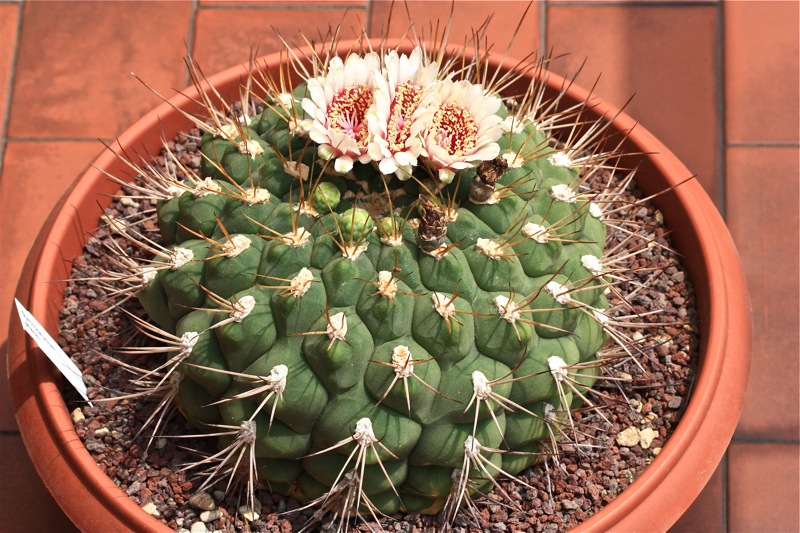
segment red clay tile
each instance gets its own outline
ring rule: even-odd
[[[748,439],[767,438],[796,440],[800,431],[798,407],[800,383],[798,320],[798,295],[800,291],[797,266],[799,232],[798,199],[800,192],[798,183],[800,148],[738,147],[728,149],[727,172],[728,224],[743,262],[751,296],[753,312],[754,342],[750,381],[741,420],[736,433],[737,438]]]
[[[266,7],[262,9],[245,9],[235,8],[198,10],[196,22],[196,36],[193,56],[208,75],[226,68],[247,63],[251,50],[257,49],[259,55],[283,50],[283,45],[273,29],[277,29],[287,42],[300,45],[305,43],[301,35],[316,39],[321,31],[324,36],[330,27],[342,23],[342,38],[354,38],[356,29],[361,27],[366,16],[366,9],[317,8],[297,9]]]
[[[597,80],[596,92],[619,107],[636,94],[626,111],[666,144],[698,178],[713,199],[721,201],[716,179],[721,165],[718,159],[719,119],[716,96],[719,88],[715,75],[718,58],[716,53],[717,11],[715,6],[695,4],[677,7],[661,3],[628,5],[575,5],[558,3],[548,9],[548,48],[552,47],[555,54],[571,54],[562,60],[553,62],[552,69],[563,75],[571,75],[587,60],[578,82],[589,87]]]
[[[539,6],[535,2],[525,16],[522,27],[511,44],[511,38],[528,6],[528,2],[510,1],[476,2],[456,0],[448,42],[452,44],[461,44],[491,16],[486,35],[493,51],[503,53],[510,45],[509,53],[511,57],[522,59],[540,50]],[[390,37],[401,38],[409,31],[409,11],[418,35],[427,37],[437,33],[441,35],[450,17],[452,4],[449,0],[394,2],[393,10],[391,0],[373,0],[370,24],[370,35],[377,38],[385,35],[388,26]],[[388,23],[391,8],[391,24]]]
[[[800,4],[796,2],[727,2],[724,9],[725,25],[725,59],[726,117],[727,138],[728,142],[754,142],[797,141],[800,134],[800,113],[798,95],[800,84],[800,52],[798,25],[800,18]]]
[[[181,58],[185,53],[184,44],[188,37],[191,2],[26,2],[24,16],[8,136],[22,138],[112,138],[160,101],[130,75],[132,71],[164,93],[184,85],[184,70]]]
[[[18,20],[19,6],[15,5],[0,5],[0,143],[5,134],[2,127],[5,123],[5,113],[7,108],[8,88],[12,73],[13,59],[16,41]]]
[[[0,227],[4,227],[3,252],[0,256],[0,308],[0,346],[4,346],[7,338],[9,320],[16,284],[29,250],[43,222],[68,186],[103,149],[99,142],[20,142],[10,141],[7,145],[0,183],[0,195],[4,209],[0,209]],[[5,360],[3,363],[2,378],[0,382],[0,431],[16,431],[16,426],[9,400],[5,375]]]
[[[725,531],[725,493],[723,471],[724,466],[720,465],[712,476],[704,489],[692,505],[669,531],[671,533],[687,533]]]
[[[19,532],[56,532],[70,533],[78,531],[64,514],[40,480],[30,460],[20,437],[11,435],[0,435],[0,455],[3,459],[0,463],[0,478],[6,481],[0,485],[0,507],[3,511],[3,530]]]
[[[728,486],[728,531],[735,533],[751,532],[790,533],[800,531],[800,517],[798,513],[798,501],[800,501],[800,489],[798,481],[798,470],[800,466],[800,445],[796,444],[733,444],[729,451]]]

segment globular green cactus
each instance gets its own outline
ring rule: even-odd
[[[558,99],[546,100],[539,80],[514,100],[501,100],[478,58],[465,69],[460,60],[439,64],[416,47],[409,55],[386,50],[339,58],[316,55],[315,74],[288,90],[277,90],[274,78],[266,77],[266,94],[245,92],[239,112],[209,107],[209,117],[193,118],[203,131],[201,174],[186,168],[167,150],[168,170],[141,168],[149,195],[158,198],[158,224],[164,243],[147,243],[154,261],[136,269],[138,297],[154,325],[139,325],[163,340],[167,359],[158,374],[182,413],[200,433],[216,434],[221,453],[200,463],[217,465],[212,472],[250,471],[249,483],[325,507],[345,501],[341,514],[446,511],[450,517],[470,497],[498,486],[495,479],[515,475],[555,450],[552,442],[569,431],[570,409],[583,404],[602,364],[597,356],[612,331],[606,296],[615,279],[605,247],[604,192],[586,186],[613,156],[597,147],[605,125],[583,123],[579,108],[557,112]],[[565,139],[553,136],[571,121],[575,125]]]

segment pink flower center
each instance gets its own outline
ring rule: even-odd
[[[330,128],[340,131],[351,137],[360,145],[366,145],[368,138],[367,124],[365,118],[368,109],[372,102],[373,96],[372,89],[365,84],[361,84],[343,89],[334,97],[328,106],[327,115]]]
[[[471,153],[476,144],[478,128],[477,124],[468,110],[454,102],[448,102],[438,109],[434,115],[432,127],[435,132],[436,143],[443,148],[452,156],[465,156]]]
[[[421,88],[407,82],[403,82],[398,85],[395,91],[395,97],[390,106],[390,116],[387,131],[387,140],[389,144],[389,149],[394,153],[404,150],[406,142],[410,136],[412,120],[411,119],[418,106],[421,95]]]

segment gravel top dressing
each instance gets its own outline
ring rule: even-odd
[[[678,423],[691,392],[699,345],[692,287],[672,248],[660,213],[647,202],[635,204],[624,217],[647,227],[648,241],[630,240],[622,245],[644,253],[631,254],[625,267],[635,272],[632,280],[619,287],[641,322],[652,324],[629,332],[633,340],[641,338],[642,351],[634,359],[611,347],[604,375],[597,382],[588,400],[602,409],[572,410],[573,427],[564,426],[558,454],[521,473],[519,482],[499,478],[499,488],[462,510],[453,529],[457,531],[564,531],[574,527],[605,506],[635,480],[659,452]],[[201,492],[195,470],[184,470],[185,465],[216,453],[214,438],[171,438],[198,433],[178,416],[164,419],[157,436],[151,439],[153,424],[140,434],[143,425],[156,411],[157,402],[129,396],[130,371],[109,359],[119,347],[144,346],[151,340],[136,328],[129,315],[141,316],[143,311],[134,297],[124,301],[100,280],[104,270],[113,270],[106,251],[121,246],[132,258],[144,256],[109,226],[107,220],[120,221],[150,239],[159,239],[153,205],[139,199],[121,197],[106,210],[107,218],[89,241],[82,256],[75,260],[61,315],[59,343],[82,370],[94,407],[87,406],[72,390],[65,392],[79,437],[102,470],[143,509],[177,531],[239,531],[336,531],[336,516],[318,514],[289,498],[260,489],[254,509],[249,508],[243,491],[223,483]],[[442,528],[438,517],[399,513],[376,523],[369,517],[350,524],[353,531],[434,531]],[[187,168],[199,168],[198,130],[178,134],[169,147]],[[141,368],[156,368],[162,360],[144,355],[123,361]],[[642,195],[632,189],[619,205],[632,205]],[[609,294],[611,308],[620,303],[618,295]],[[501,492],[505,491],[516,506],[511,506]],[[156,164],[164,164],[163,157],[156,157]],[[613,179],[606,175],[594,180]]]

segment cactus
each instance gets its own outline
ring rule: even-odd
[[[206,100],[207,117],[189,116],[202,131],[200,173],[188,168],[165,146],[165,167],[135,164],[139,195],[156,199],[161,243],[151,242],[129,228],[125,235],[154,256],[145,266],[117,257],[118,277],[140,301],[150,321],[134,319],[137,327],[161,343],[147,350],[164,355],[162,366],[137,378],[137,385],[148,384],[165,412],[174,404],[199,433],[218,439],[219,453],[198,462],[208,487],[221,476],[244,475],[250,500],[259,486],[338,513],[342,517],[410,512],[445,515],[448,524],[472,497],[490,490],[556,451],[559,439],[578,440],[572,409],[595,406],[591,388],[610,361],[597,355],[610,343],[634,351],[606,296],[627,273],[614,268],[616,248],[606,249],[607,235],[615,224],[607,216],[616,191],[596,186],[603,172],[617,169],[617,149],[603,147],[608,122],[585,123],[582,105],[560,110],[560,97],[548,100],[538,79],[512,100],[497,94],[510,78],[487,73],[481,60],[446,60],[417,48],[407,55],[391,50],[350,54],[342,60],[325,52],[313,56],[313,73],[291,87],[281,87],[277,77],[252,73],[238,107]],[[204,80],[191,60],[189,73],[200,88]]]

